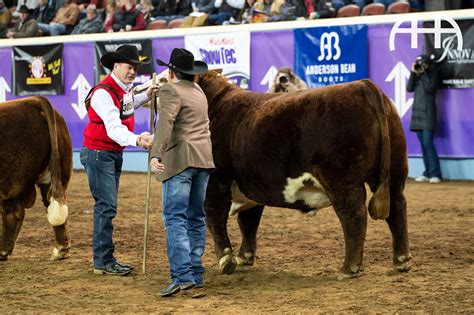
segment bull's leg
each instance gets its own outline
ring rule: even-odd
[[[70,255],[70,242],[68,232],[68,224],[66,219],[64,224],[56,226],[52,226],[55,234],[55,245],[52,254],[50,258],[52,260],[60,260],[68,258]],[[49,190],[49,184],[42,185],[38,185],[40,189],[44,206],[47,208],[49,207],[50,203],[47,197]]]
[[[363,269],[363,251],[366,233],[367,221],[367,209],[365,205],[366,192],[364,187],[359,187],[352,189],[337,190],[338,194],[333,201],[334,208],[343,228],[345,243],[345,259],[341,270],[338,279],[352,278],[360,276]]]
[[[390,214],[386,221],[390,228],[393,240],[392,247],[393,245],[393,258],[394,270],[400,272],[406,272],[410,270],[412,265],[412,259],[409,249],[407,221],[406,200],[403,191],[403,185],[395,187],[391,186],[391,205]]]
[[[263,211],[264,207],[263,205],[260,205],[238,213],[238,221],[241,232],[242,238],[242,243],[238,254],[236,258],[238,265],[253,265],[255,260],[257,244],[257,232]]]
[[[231,195],[230,184],[220,179],[219,171],[215,171],[210,177],[208,185],[205,206],[207,226],[214,240],[215,252],[218,259],[219,269],[222,274],[229,274],[233,273],[237,265],[227,231],[227,224],[231,203]]]
[[[25,209],[22,203],[17,200],[8,200],[3,202],[2,225],[2,244],[0,256],[0,261],[4,261],[7,260],[8,255],[11,255],[17,238],[22,225],[25,213]]]

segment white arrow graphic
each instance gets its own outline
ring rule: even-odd
[[[0,77],[0,102],[5,102],[6,100],[6,92],[11,92],[10,88],[7,82],[4,78],[5,77]]]
[[[392,100],[398,112],[400,117],[403,117],[408,110],[412,106],[413,98],[406,99],[406,88],[407,80],[410,76],[410,72],[403,62],[398,62],[391,71],[386,78],[384,82],[390,82],[394,81],[395,87],[394,91],[395,95],[395,101]]]
[[[271,66],[264,76],[260,83],[260,85],[267,85],[268,89],[269,88],[272,86],[273,82],[278,70],[277,69],[275,66]]]
[[[71,105],[81,119],[82,119],[87,115],[87,111],[85,106],[84,101],[87,95],[87,94],[91,88],[91,86],[82,73],[80,73],[77,77],[73,84],[71,88],[72,91],[77,90],[77,102],[79,103],[71,103]]]

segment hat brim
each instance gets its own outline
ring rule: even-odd
[[[146,57],[141,60],[139,60],[131,59],[119,53],[115,52],[111,52],[104,54],[101,58],[101,62],[103,66],[109,69],[113,69],[114,63],[121,62],[131,63],[140,66],[140,65],[149,64],[150,62],[150,58]]]
[[[157,64],[161,66],[164,66],[185,74],[193,74],[191,75],[206,73],[208,70],[208,66],[205,62],[201,61],[194,61],[193,68],[191,69],[185,69],[181,68],[178,66],[174,66],[171,68],[168,63],[166,63],[160,59],[156,59]]]

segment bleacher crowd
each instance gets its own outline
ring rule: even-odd
[[[110,32],[116,32],[183,27],[194,27],[210,25],[218,25],[302,20],[363,15],[374,15],[390,13],[402,13],[470,8],[474,8],[474,0],[308,0],[0,0],[0,38],[17,38]]]

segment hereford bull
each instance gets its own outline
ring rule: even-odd
[[[56,111],[45,97],[29,97],[23,99],[8,101],[0,104],[0,195],[0,203],[3,209],[2,218],[2,242],[0,248],[0,260],[5,261],[12,252],[24,218],[26,208],[31,208],[34,204],[36,197],[35,184],[40,188],[43,203],[47,209],[47,217],[55,232],[55,245],[51,259],[55,260],[64,259],[69,256],[70,244],[68,236],[67,219],[68,209],[66,203],[66,190],[72,174],[72,146],[70,136],[65,122],[62,116]]]
[[[240,89],[214,70],[198,78],[198,82],[208,99],[210,126],[216,170],[210,177],[206,201],[207,224],[212,235],[221,273],[228,274],[233,272],[237,263],[250,265],[254,263],[257,244],[256,237],[264,205],[298,209],[304,212],[309,212],[332,205],[342,225],[345,241],[345,259],[338,278],[358,277],[363,269],[363,250],[367,225],[366,182],[374,193],[368,206],[368,211],[373,219],[386,219],[393,238],[393,262],[396,271],[408,271],[411,267],[407,227],[406,201],[403,193],[407,174],[406,143],[400,120],[392,104],[377,86],[369,80],[365,80],[291,93],[255,93]],[[227,231],[228,215],[238,213],[238,222],[242,236],[241,249],[234,255]]]

